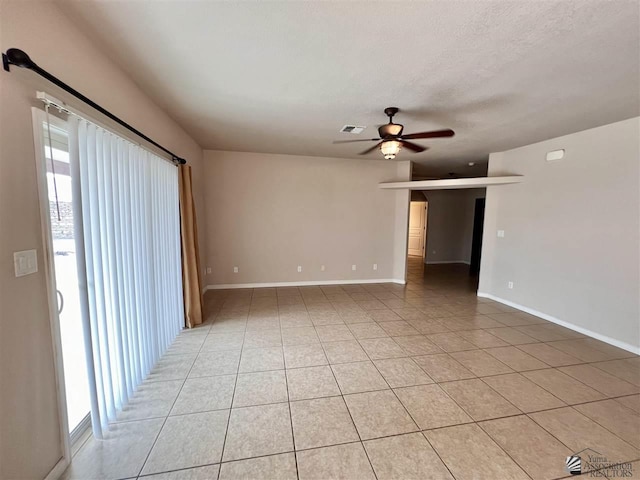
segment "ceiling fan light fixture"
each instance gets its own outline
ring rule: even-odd
[[[381,144],[380,149],[385,159],[390,160],[394,159],[399,152],[401,148],[401,143],[392,139],[391,141],[386,141]]]

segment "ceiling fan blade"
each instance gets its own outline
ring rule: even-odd
[[[412,151],[417,153],[422,152],[428,149],[428,147],[424,147],[411,142],[409,142],[405,140],[400,140],[399,142],[405,147]]]
[[[380,145],[384,142],[380,142],[378,143],[372,147],[364,151],[359,153],[359,155],[363,155],[367,154],[380,147]]]
[[[425,132],[420,132],[411,134],[403,135],[399,138],[404,139],[420,139],[433,138],[446,137],[450,137],[454,136],[455,132],[449,129],[442,130]]]
[[[348,140],[334,141],[331,143],[335,144],[350,143],[356,142],[371,141],[377,141],[381,139],[379,138],[375,138],[371,139],[366,139]]]

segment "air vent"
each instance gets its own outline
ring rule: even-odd
[[[345,124],[340,131],[341,133],[345,133],[360,134],[366,127],[364,126],[346,125]]]
[[[565,151],[564,149],[560,149],[560,150],[551,151],[546,154],[546,160],[549,162],[561,160],[564,156]]]

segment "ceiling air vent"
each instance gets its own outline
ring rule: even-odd
[[[366,127],[364,126],[346,125],[345,124],[340,131],[341,133],[345,133],[360,134]]]
[[[559,150],[551,151],[546,154],[546,160],[549,162],[561,160],[564,156],[565,152],[564,148]]]

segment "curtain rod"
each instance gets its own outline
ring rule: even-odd
[[[30,58],[24,51],[14,48],[9,48],[2,56],[4,70],[10,73],[10,65],[28,69],[33,71],[47,80],[66,91],[117,123],[171,156],[174,163],[179,164],[187,164],[186,160],[178,156],[169,150],[153,140],[135,128],[90,99],[48,72],[40,67],[34,62]]]

